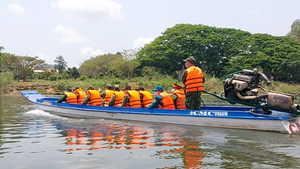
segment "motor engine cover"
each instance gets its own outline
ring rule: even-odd
[[[285,95],[277,93],[268,93],[268,98],[267,105],[270,107],[272,107],[280,109],[285,109],[290,110],[292,108],[293,104],[293,100],[292,96]]]

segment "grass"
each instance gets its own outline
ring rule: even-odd
[[[3,72],[5,73],[0,73],[0,93],[7,93],[11,84],[14,82],[13,78],[13,76],[14,78],[13,73],[7,72]]]
[[[77,86],[83,87],[81,88],[86,89],[91,85],[96,89],[100,89],[103,91],[106,84],[110,84],[113,86],[116,84],[120,85],[120,88],[124,88],[125,86],[130,85],[134,89],[139,87],[143,87],[147,90],[150,91],[158,85],[162,86],[166,92],[170,92],[174,83],[183,86],[182,82],[169,76],[160,76],[155,78],[143,77],[137,77],[130,79],[120,79],[115,77],[111,78],[107,77],[99,79],[88,79],[82,81],[78,79],[77,80],[73,79],[53,81],[40,80],[36,80],[29,82],[14,82],[12,73],[2,73],[0,75],[1,81],[0,85],[2,93],[7,92],[9,86],[13,86],[17,88],[22,88],[22,86],[34,86],[37,88],[31,87],[30,89],[39,91],[44,94],[62,94],[66,87],[70,85],[73,89]],[[267,90],[289,93],[300,93],[300,84],[291,84],[273,81],[271,85],[268,86],[264,85]],[[222,93],[223,91],[223,80],[210,76],[206,76],[204,86],[205,90],[213,92]],[[51,88],[51,90],[47,89],[46,90],[46,86]]]

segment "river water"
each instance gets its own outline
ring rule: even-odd
[[[0,96],[0,169],[95,169],[169,169],[178,168],[187,169],[206,168],[210,169],[225,168],[255,168],[259,169],[266,168],[300,168],[300,136],[269,132],[227,129],[179,125],[139,122],[119,120],[95,119],[80,119],[60,117],[38,109],[20,96]],[[211,98],[205,99],[207,104],[225,104]]]

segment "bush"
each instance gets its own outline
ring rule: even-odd
[[[85,75],[82,76],[81,75],[79,79],[82,81],[87,80],[89,78]]]
[[[65,71],[61,74],[61,79],[70,79],[70,78],[69,74]]]
[[[58,76],[54,75],[50,75],[52,76],[49,76],[48,80],[53,81],[57,81],[58,80]]]
[[[58,91],[62,91],[65,90],[65,89],[67,85],[65,82],[61,81],[57,82],[57,83],[53,85],[54,90]]]
[[[0,88],[3,88],[8,86],[11,85],[14,79],[14,77],[13,73],[9,72],[3,72],[5,73],[0,73]]]
[[[43,72],[39,73],[36,73],[37,80],[38,79],[48,80],[51,75],[55,75],[55,73],[51,72]]]

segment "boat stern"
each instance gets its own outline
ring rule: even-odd
[[[288,132],[290,134],[300,134],[300,118],[298,115],[297,117],[289,118],[291,119],[283,120],[282,122],[285,128]]]

